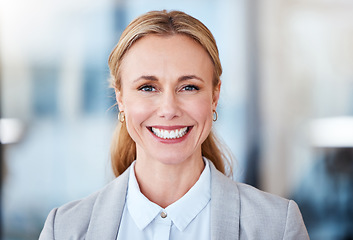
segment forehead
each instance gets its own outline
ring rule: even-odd
[[[157,34],[149,34],[139,39],[133,43],[128,52],[132,52],[137,51],[142,48],[149,47],[154,47],[149,49],[154,50],[162,49],[166,47],[171,48],[172,45],[174,50],[181,49],[185,47],[196,50],[202,50],[206,52],[201,45],[201,44],[189,36],[182,34],[159,35]],[[135,50],[130,50],[133,49]]]
[[[131,47],[124,57],[121,67],[122,78],[132,75],[135,77],[139,77],[139,75],[152,75],[179,74],[188,74],[203,75],[201,77],[212,78],[213,74],[213,65],[210,57],[206,51],[198,42],[187,36],[179,34],[178,34],[168,36],[148,35],[136,41]]]

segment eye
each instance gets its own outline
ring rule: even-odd
[[[187,85],[183,87],[182,90],[183,91],[195,91],[199,90],[199,87],[198,87],[194,85]]]
[[[150,92],[156,91],[155,87],[154,87],[151,85],[144,85],[138,88],[139,91]]]

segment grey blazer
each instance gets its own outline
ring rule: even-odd
[[[210,164],[211,172],[211,240],[242,240],[249,239],[254,240],[259,239],[263,240],[290,239],[296,240],[309,239],[301,214],[297,205],[294,201],[285,199],[263,192],[245,184],[237,183],[226,177],[215,168],[213,164]],[[51,211],[48,216],[43,229],[39,238],[41,240],[76,240],[80,239],[93,240],[116,240],[120,222],[124,206],[129,174],[129,169],[113,181],[100,191],[91,195],[84,199],[69,203]]]

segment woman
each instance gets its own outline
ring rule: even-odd
[[[117,45],[110,55],[109,63],[112,79],[112,85],[115,89],[120,121],[112,146],[112,167],[117,178],[100,191],[84,199],[64,205],[51,211],[39,239],[184,239],[309,239],[299,210],[295,203],[260,191],[247,185],[236,183],[225,176],[226,168],[231,166],[211,131],[213,121],[217,120],[216,110],[221,86],[220,77],[222,70],[215,41],[211,33],[201,22],[182,12],[152,11],[132,21],[123,33]]]

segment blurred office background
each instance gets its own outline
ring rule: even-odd
[[[221,0],[217,1],[203,0],[144,1],[140,0],[52,0],[0,0],[0,52],[1,114],[0,129],[1,151],[1,239],[12,240],[37,239],[46,217],[51,209],[67,202],[81,198],[99,189],[113,178],[110,168],[109,145],[117,119],[113,91],[109,89],[107,60],[122,31],[133,18],[147,11],[157,9],[182,10],[198,18],[210,28],[217,41],[224,70],[218,121],[214,124],[218,134],[229,147],[236,159],[234,178],[275,194],[296,200],[301,208],[311,239],[343,240],[353,239],[353,28],[353,2],[349,0]]]

